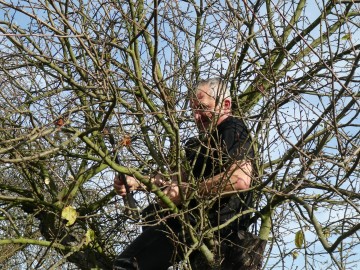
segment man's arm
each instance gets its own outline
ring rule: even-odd
[[[250,161],[237,161],[232,165],[224,172],[207,179],[200,183],[199,191],[201,195],[222,195],[231,194],[237,191],[249,189],[251,182],[251,177],[253,168]]]
[[[252,165],[250,161],[238,161],[231,165],[227,171],[214,176],[214,177],[206,179],[200,183],[199,189],[199,193],[203,196],[212,196],[216,195],[227,196],[235,193],[240,190],[246,190],[250,188],[252,171],[253,170]],[[187,184],[184,180],[181,187],[175,182],[174,182],[165,189],[164,193],[177,205],[181,203],[180,187],[185,194],[188,190]]]
[[[215,195],[221,194],[223,196],[230,195],[240,190],[245,190],[249,188],[251,183],[252,166],[250,161],[237,161],[226,171],[211,178],[206,179],[200,183],[199,189],[199,193],[204,196]],[[159,187],[165,187],[164,194],[166,195],[177,205],[181,203],[180,187],[186,194],[187,190],[186,181],[183,181],[181,188],[175,180],[171,183],[165,182],[159,174],[150,180]],[[144,190],[144,188],[137,179],[131,176],[127,176],[127,182],[130,190]],[[114,187],[117,193],[122,196],[126,195],[126,190],[123,184],[119,179],[115,178],[114,181]],[[182,180],[187,180],[183,176]]]

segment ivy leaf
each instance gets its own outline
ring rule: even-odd
[[[302,231],[303,230],[301,230],[297,232],[295,236],[295,244],[297,248],[302,248],[302,247],[304,243],[304,235]]]
[[[91,242],[94,241],[95,237],[95,233],[92,229],[88,229],[85,235],[85,245],[87,245]]]
[[[78,214],[75,209],[71,206],[67,206],[62,210],[61,217],[66,220],[68,221],[66,225],[66,226],[70,226],[75,223],[76,220],[78,216]]]

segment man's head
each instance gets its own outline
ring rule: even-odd
[[[226,88],[226,84],[219,78],[213,78],[211,79],[203,80],[198,83],[194,90],[191,100],[191,108],[193,109],[195,121],[197,125],[200,130],[207,130],[218,125],[228,117],[231,113],[231,106],[232,104],[229,90]]]

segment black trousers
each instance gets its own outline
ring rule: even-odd
[[[165,224],[160,224],[156,223],[159,219],[152,218],[144,220],[150,225],[143,228],[143,232],[114,260],[114,270],[166,270],[175,263],[182,260],[181,245],[175,243],[183,243],[186,237],[182,237],[182,231],[180,222],[175,218],[167,218]],[[257,268],[243,268],[244,264],[243,259],[239,260],[244,252],[244,245],[238,234],[238,230],[230,227],[219,231],[220,244],[217,248],[218,252],[215,252],[219,259],[218,265],[208,266],[206,261],[198,251],[193,253],[190,258],[190,262],[193,269],[199,269],[203,270],[212,269],[230,270],[251,269],[253,270]],[[153,205],[146,212],[144,216],[152,216],[147,213],[155,213]]]
[[[181,248],[175,244],[176,242],[172,238],[181,234],[180,224],[170,224],[170,226],[160,225],[147,228],[114,260],[114,270],[166,270],[175,263],[180,261],[182,258]],[[225,270],[242,269],[239,265],[238,258],[240,258],[240,253],[242,249],[237,243],[239,242],[236,233],[234,233],[225,238],[223,238],[221,242],[221,250],[220,252],[221,264],[215,265],[210,267],[199,251],[194,252],[189,259],[193,269],[202,269],[206,270],[211,269],[220,269]],[[169,227],[171,227],[171,232],[169,232]]]
[[[164,224],[146,227],[144,228],[142,233],[114,260],[114,270],[165,270],[169,267],[174,264],[175,261],[179,261],[181,257],[177,252],[177,248],[173,239],[180,234],[181,226],[179,222],[172,218],[171,221]]]

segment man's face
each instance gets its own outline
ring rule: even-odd
[[[193,111],[194,115],[195,122],[200,130],[206,130],[210,129],[212,125],[217,125],[218,116],[221,110],[221,106],[216,106],[216,102],[214,98],[210,94],[211,92],[208,85],[200,85],[194,97],[191,101],[191,107]]]

